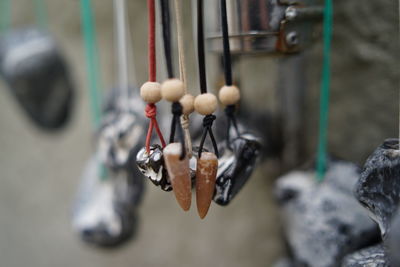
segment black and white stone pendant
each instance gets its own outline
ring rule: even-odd
[[[365,164],[360,178],[355,187],[355,196],[359,201],[369,212],[371,218],[377,222],[380,228],[382,236],[385,238],[390,229],[390,224],[393,216],[399,207],[400,193],[400,160],[399,139],[386,139],[382,145],[377,148],[367,160]]]
[[[295,170],[277,179],[275,193],[280,209],[285,237],[295,266],[325,267],[340,266],[343,257],[361,248],[374,244],[379,238],[379,230],[375,223],[369,218],[367,213],[353,196],[353,189],[360,175],[358,166],[350,162],[329,160],[325,177],[322,182],[317,182],[315,170],[303,171]]]
[[[112,168],[118,168],[125,167],[132,154],[136,154],[144,144],[143,140],[143,136],[145,133],[145,129],[146,123],[143,116],[137,112],[133,111],[109,111],[105,116],[103,123],[98,135],[98,149],[101,160],[108,166]]]
[[[382,243],[371,247],[364,248],[349,255],[344,258],[342,262],[342,267],[364,267],[369,266],[378,267],[382,267],[399,266],[390,264],[390,262],[384,247]]]
[[[164,164],[164,160],[163,153],[161,146],[157,145],[150,146],[150,151],[148,154],[145,147],[144,147],[139,151],[136,158],[136,162],[139,169],[143,175],[150,179],[154,185],[159,186],[164,191],[171,191],[172,189],[171,183],[166,169]]]
[[[217,204],[225,206],[229,204],[230,202],[243,187],[251,176],[261,149],[261,144],[259,139],[253,135],[249,134],[245,134],[231,141],[231,148],[225,148],[225,149],[222,155],[219,159],[218,170],[215,188],[215,194],[213,199]]]
[[[48,130],[57,129],[65,125],[70,116],[74,97],[74,87],[70,75],[69,69],[57,43],[47,32],[33,28],[28,28],[8,32],[0,40],[0,74],[4,79],[10,88],[12,93],[15,97],[23,109],[34,122],[38,126]]]
[[[103,116],[102,124],[96,136],[98,140],[97,152],[88,163],[82,177],[82,181],[74,208],[73,219],[73,227],[86,243],[104,247],[115,247],[123,244],[132,238],[136,228],[137,214],[136,212],[144,192],[144,177],[135,165],[136,154],[143,144],[142,138],[144,131],[145,118],[139,106],[134,105],[137,96],[132,96],[129,101],[118,96],[109,101],[110,107]],[[125,105],[132,102],[132,106]]]
[[[74,229],[81,237],[86,242],[96,246],[112,248],[123,244],[131,238],[135,232],[137,221],[137,215],[136,210],[143,193],[143,185],[141,176],[133,176],[124,169],[116,170],[112,170],[104,167],[99,160],[97,156],[93,156],[87,165],[82,177],[82,181],[80,185],[73,211],[72,225]]]

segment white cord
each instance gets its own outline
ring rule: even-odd
[[[127,32],[127,43],[128,63],[127,62],[128,70],[128,74],[129,72],[128,79],[129,81],[132,86],[137,86],[136,71],[135,64],[135,60],[132,42],[132,37],[130,23],[129,12],[125,12],[126,17],[127,27],[126,26]],[[133,90],[134,91],[129,93],[138,94],[138,90]],[[135,88],[130,88],[131,90]]]
[[[185,94],[188,94],[187,85],[186,73],[185,54],[184,44],[183,31],[182,8],[180,0],[174,0],[175,12],[177,28],[178,50],[179,60],[179,64],[180,78],[184,84]],[[186,147],[189,158],[191,158],[193,153],[192,150],[192,144],[191,137],[189,129],[189,115],[183,115],[181,118],[181,124],[184,131]]]
[[[183,30],[182,9],[181,3],[180,0],[174,0],[175,10],[177,28],[177,32],[178,46],[179,61],[180,79],[184,82],[185,88],[185,93],[187,93],[186,69],[185,60],[185,52],[184,45]]]
[[[125,0],[114,0],[114,7],[115,15],[114,19],[116,27],[117,35],[117,46],[118,68],[118,77],[119,81],[118,88],[120,95],[124,102],[124,107],[127,107],[129,102],[129,92],[128,69],[128,63],[127,40],[127,30]]]

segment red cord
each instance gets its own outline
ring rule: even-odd
[[[156,82],[156,58],[155,35],[155,0],[147,0],[148,8],[148,45],[149,49],[148,53],[149,75],[149,81]],[[150,145],[153,129],[155,129],[160,140],[163,148],[166,146],[163,136],[160,129],[156,118],[157,110],[156,105],[148,103],[145,109],[145,114],[150,120],[149,126],[146,138],[146,149],[147,153],[150,153]]]
[[[147,116],[150,120],[148,131],[146,138],[146,149],[147,153],[150,153],[150,145],[153,128],[155,128],[158,136],[161,142],[163,149],[166,145],[166,144],[160,129],[159,128],[158,123],[156,119],[157,110],[156,105],[152,104],[147,104],[145,110],[146,118]]]
[[[148,54],[149,66],[149,81],[154,82],[156,81],[156,60],[155,33],[155,0],[147,0],[148,6],[148,44],[149,50]]]

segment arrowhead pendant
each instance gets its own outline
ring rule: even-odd
[[[183,160],[179,160],[181,153],[182,148],[180,143],[171,143],[165,147],[163,151],[164,155],[164,161],[167,169],[174,193],[178,203],[184,211],[189,211],[191,204],[191,181],[189,164],[189,160],[186,156]]]
[[[218,159],[214,153],[207,152],[203,152],[197,162],[196,179],[196,197],[198,214],[202,220],[205,217],[209,209],[213,196],[215,188],[216,177],[218,168]]]

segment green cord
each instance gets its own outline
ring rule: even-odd
[[[36,21],[37,25],[41,26],[42,28],[47,29],[48,27],[48,22],[46,6],[44,2],[44,0],[35,0],[35,5]]]
[[[91,1],[89,0],[81,0],[81,17],[83,25],[83,31],[85,48],[86,62],[88,75],[89,89],[91,110],[94,127],[98,127],[100,123],[101,117],[101,107],[100,103],[101,87],[101,83],[99,77],[99,68],[98,51],[97,44],[95,27],[94,22],[94,17],[92,12]]]
[[[323,29],[323,56],[322,77],[321,84],[320,107],[319,137],[318,143],[317,162],[317,180],[322,181],[325,175],[327,162],[327,138],[328,124],[329,108],[330,74],[330,66],[331,44],[332,37],[333,19],[333,7],[332,0],[325,0],[324,16]]]
[[[11,0],[1,0],[0,3],[0,32],[2,33],[9,29],[11,25],[11,16],[12,12],[11,7]]]
[[[95,128],[99,127],[101,119],[101,107],[100,100],[102,89],[102,87],[99,75],[99,62],[97,42],[95,25],[94,20],[94,15],[92,11],[91,0],[81,0],[81,17],[83,25],[83,31],[85,50],[87,70],[88,75],[89,89],[89,94],[91,110],[93,125]],[[98,167],[100,172],[100,180],[104,181],[108,179],[108,170],[105,165],[100,163]]]

